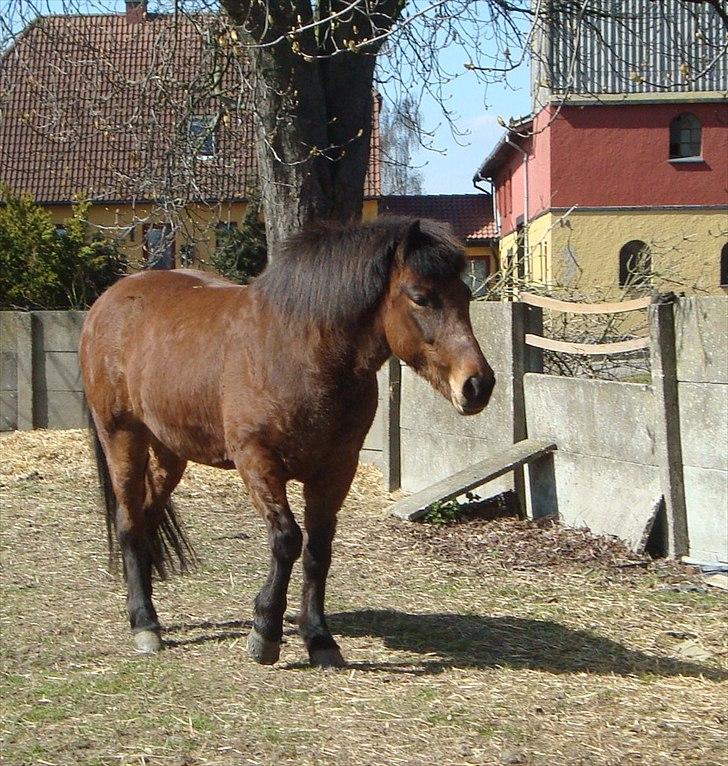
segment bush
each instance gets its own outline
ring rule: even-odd
[[[264,226],[258,219],[258,205],[252,202],[247,206],[244,218],[239,227],[234,227],[220,231],[216,249],[211,258],[211,263],[217,272],[228,279],[239,284],[247,284],[264,269],[267,261],[267,249]]]
[[[91,231],[87,218],[89,203],[81,200],[74,203],[71,216],[63,222],[64,234],[58,233],[49,213],[35,203],[30,195],[15,195],[6,188],[0,188],[0,309],[84,309],[91,305],[104,290],[126,272],[127,261],[115,242]]]

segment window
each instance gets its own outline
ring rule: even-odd
[[[701,124],[693,114],[683,113],[673,119],[670,124],[669,149],[669,159],[699,159],[701,155]]]
[[[720,286],[724,287],[728,287],[728,241],[722,247],[720,258]]]
[[[526,232],[524,224],[523,216],[519,216],[517,220],[516,233],[516,269],[518,278],[520,282],[525,281],[527,275],[526,272]]]
[[[490,270],[489,267],[489,256],[483,257],[475,257],[467,259],[466,271],[463,275],[463,280],[470,289],[473,298],[480,297],[485,294],[485,289]]]
[[[215,132],[216,118],[208,116],[194,116],[190,118],[188,125],[188,137],[193,148],[198,157],[210,157],[214,156],[216,151],[215,138]]]
[[[55,235],[59,238],[65,237],[67,234],[66,226],[63,224],[55,224],[54,229]]]
[[[651,273],[652,269],[650,249],[645,242],[638,240],[633,240],[626,243],[621,249],[619,255],[619,287],[645,287],[651,283]]]
[[[144,227],[144,253],[146,264],[146,268],[154,270],[165,269],[171,269],[175,268],[174,249],[174,235],[170,225],[149,225]]]

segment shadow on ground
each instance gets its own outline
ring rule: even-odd
[[[703,677],[713,680],[728,680],[728,673],[714,667],[663,657],[653,656],[627,648],[619,643],[584,631],[571,629],[554,621],[451,613],[415,614],[390,610],[364,610],[331,614],[328,620],[334,635],[380,638],[390,649],[438,656],[442,659],[426,659],[424,671],[435,673],[450,667],[473,668],[497,667],[524,668],[555,673],[585,672],[599,674],[681,676]],[[386,665],[367,664],[366,669],[386,669]]]
[[[391,610],[363,610],[330,614],[328,618],[333,635],[355,638],[369,637],[380,638],[389,649],[429,655],[426,660],[415,665],[408,661],[376,662],[350,662],[347,667],[358,670],[397,672],[413,674],[438,673],[452,667],[465,668],[505,667],[538,670],[553,673],[587,673],[637,676],[644,675],[701,677],[717,681],[728,681],[728,673],[716,667],[646,654],[585,631],[575,630],[554,621],[451,613],[415,614]],[[165,644],[170,648],[244,638],[253,624],[247,620],[205,621],[170,625],[165,630]],[[283,640],[298,640],[294,615],[287,615]],[[287,669],[309,667],[298,663],[289,663]]]
[[[163,630],[165,646],[171,648],[208,643],[213,642],[239,639],[247,636],[252,626],[252,621],[248,620],[212,621],[201,621],[168,625]],[[200,635],[185,635],[188,634],[197,634],[202,631]]]

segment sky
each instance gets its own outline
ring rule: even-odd
[[[420,150],[413,159],[413,164],[421,167],[424,194],[461,194],[475,192],[471,179],[504,132],[504,128],[497,122],[499,116],[507,123],[511,117],[523,115],[530,111],[528,72],[525,67],[510,76],[508,86],[501,84],[490,84],[486,87],[476,81],[475,76],[468,71],[451,86],[449,106],[459,115],[457,124],[460,131],[467,131],[468,135],[455,138],[443,118],[439,107],[434,102],[423,104],[423,127],[430,129],[437,126],[433,143],[441,152]],[[465,58],[465,51],[453,51],[453,57]]]
[[[433,150],[420,150],[413,158],[413,165],[418,168],[423,180],[423,193],[434,194],[474,193],[472,178],[505,130],[498,123],[499,116],[507,123],[509,118],[526,114],[530,110],[527,66],[523,66],[510,75],[507,83],[490,84],[486,87],[478,81],[474,73],[464,70],[464,64],[470,59],[466,50],[459,46],[453,46],[440,52],[440,56],[450,72],[463,72],[447,89],[448,108],[456,114],[458,130],[466,135],[454,136],[439,107],[434,101],[423,101],[421,113],[423,128],[434,133],[432,141]],[[0,0],[0,10],[8,11],[8,17],[35,15],[31,9],[44,13],[61,13],[70,9],[76,12],[123,12],[125,0]],[[160,4],[160,0],[149,0],[150,9]],[[161,0],[164,6],[172,0]]]
[[[466,132],[465,136],[454,136],[443,116],[440,106],[432,100],[422,102],[422,128],[435,131],[433,145],[436,151],[422,149],[413,158],[413,165],[419,168],[423,181],[423,194],[461,194],[475,192],[471,179],[504,132],[504,128],[498,123],[499,116],[506,123],[513,117],[524,115],[530,111],[529,80],[528,66],[523,65],[509,75],[507,83],[490,83],[486,86],[478,81],[475,73],[465,70],[464,65],[469,59],[468,52],[457,44],[440,52],[440,58],[450,72],[463,72],[449,87],[447,107],[458,115],[456,121],[459,132]]]

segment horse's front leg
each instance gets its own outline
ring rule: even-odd
[[[266,581],[254,601],[254,621],[247,645],[249,655],[257,662],[264,664],[274,664],[279,658],[283,627],[283,619],[287,602],[287,591],[293,565],[301,553],[303,535],[291,512],[287,499],[285,481],[282,468],[278,460],[268,450],[251,448],[235,457],[235,463],[249,490],[253,504],[264,519],[267,527],[270,553],[270,567]]]
[[[348,492],[356,470],[357,459],[338,466],[330,472],[304,484],[306,541],[303,553],[303,583],[301,609],[299,615],[299,627],[312,665],[323,667],[339,667],[346,665],[341,652],[327,625],[324,609],[326,581],[331,561],[332,543],[336,527],[337,514]]]

